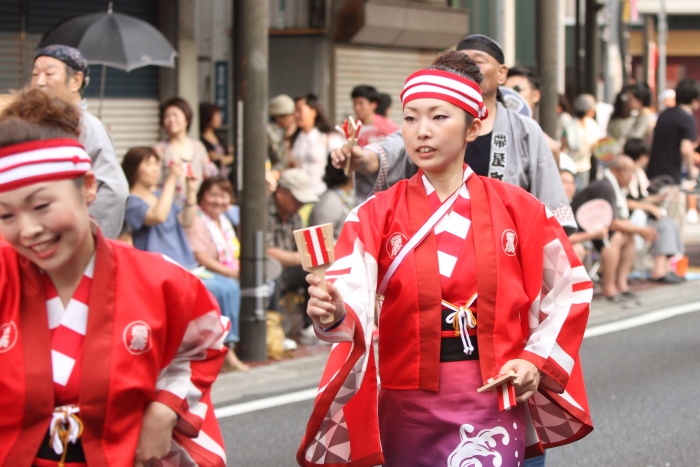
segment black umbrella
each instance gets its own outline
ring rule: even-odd
[[[155,27],[144,21],[125,14],[113,13],[111,1],[107,12],[87,14],[70,18],[60,23],[43,35],[39,48],[54,44],[61,44],[74,47],[81,51],[90,64],[99,64],[103,65],[100,92],[100,114],[106,73],[105,66],[113,67],[127,72],[148,65],[174,67],[177,53],[170,43]]]

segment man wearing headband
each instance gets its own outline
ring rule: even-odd
[[[409,156],[419,172],[372,197],[349,214],[335,248],[336,261],[327,272],[327,289],[320,289],[320,279],[311,273],[308,277],[310,298],[307,309],[318,338],[337,344],[332,348],[297,461],[307,467],[324,465],[432,467],[438,465],[492,465],[516,466],[545,448],[578,440],[592,430],[578,357],[592,294],[592,284],[561,227],[542,203],[520,188],[475,174],[464,160],[464,154],[491,118],[479,85],[482,76],[476,63],[464,54],[452,50],[440,55],[440,65],[421,70],[407,77],[401,97],[403,106],[402,136]],[[476,391],[489,379],[513,370],[515,379],[502,385],[497,393]],[[377,318],[381,388],[377,388],[372,329]],[[473,439],[488,433],[490,441],[473,450]]]
[[[508,70],[504,63],[503,53],[500,45],[487,36],[475,34],[467,37],[457,45],[457,50],[473,58],[479,66],[484,77],[482,85],[483,99],[490,116],[483,124],[479,138],[469,146],[464,159],[477,174],[492,177],[526,189],[546,205],[565,228],[576,229],[572,213],[559,179],[557,166],[541,129],[535,121],[511,111],[498,101],[498,87],[505,82]],[[417,169],[408,158],[399,132],[388,136],[383,142],[354,150],[353,165],[356,171],[356,192],[360,202],[376,191],[381,191],[399,180],[410,177]],[[331,153],[334,161],[344,160],[350,153],[346,146]]]
[[[225,352],[223,341],[228,327],[201,281],[182,267],[160,255],[139,251],[122,242],[106,239],[87,210],[97,193],[97,183],[91,170],[91,158],[76,139],[80,128],[80,113],[77,107],[33,89],[20,93],[0,115],[0,313],[0,413],[0,466],[96,466],[123,465],[143,467],[163,458],[165,465],[183,465],[179,459],[189,459],[188,465],[225,466],[224,446],[209,397],[210,388],[222,365]],[[198,437],[208,441],[198,446],[193,439]]]
[[[65,45],[50,45],[40,50],[35,58],[30,83],[32,87],[40,89],[51,97],[60,99],[77,106],[81,112],[81,132],[79,140],[91,157],[94,174],[98,182],[97,198],[90,208],[90,212],[102,228],[106,237],[115,239],[120,233],[122,228],[125,208],[129,191],[127,182],[117,160],[111,139],[100,120],[87,111],[87,101],[82,96],[82,90],[88,85],[88,62],[79,50]]]

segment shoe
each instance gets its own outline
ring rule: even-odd
[[[679,276],[679,275],[672,271],[667,274],[671,276],[679,282],[683,282],[687,281],[687,278],[683,276]]]
[[[698,213],[696,209],[691,209],[687,211],[686,219],[688,223],[692,223],[693,224],[697,223],[699,219],[698,217]]]
[[[639,295],[629,290],[626,291],[619,294],[622,298],[626,299],[633,300],[637,303],[641,302]]]
[[[677,275],[673,273],[667,273],[667,274],[659,278],[652,278],[651,280],[654,282],[666,284],[676,284],[684,281],[684,279]]]
[[[627,298],[623,296],[624,295],[618,293],[611,296],[603,296],[604,299],[609,302],[614,303],[623,303],[627,301]]]
[[[296,342],[294,340],[287,338],[286,337],[283,341],[282,346],[284,351],[292,351],[296,350],[298,346]]]

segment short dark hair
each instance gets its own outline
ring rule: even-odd
[[[700,99],[700,84],[697,80],[693,79],[685,79],[680,82],[677,86],[676,91],[676,100],[677,104],[682,104],[687,105],[691,104],[693,100]]]
[[[137,181],[139,168],[142,163],[152,157],[155,157],[159,162],[160,158],[154,150],[150,147],[133,147],[127,151],[123,158],[121,166],[130,188],[134,186]]]
[[[376,88],[372,86],[366,85],[359,85],[354,88],[351,93],[351,99],[360,98],[365,98],[371,102],[378,102],[379,94]]]
[[[221,112],[221,108],[217,105],[213,103],[199,103],[199,124],[200,134],[204,132],[210,124],[214,116],[217,112]]]
[[[531,85],[533,89],[540,90],[540,81],[537,75],[532,68],[526,67],[517,63],[516,65],[508,69],[507,77],[510,78],[510,77],[521,76],[527,78]]]
[[[387,116],[387,112],[389,108],[392,104],[392,100],[390,95],[385,93],[379,93],[378,98],[378,104],[375,113],[385,117]]]
[[[631,158],[632,160],[637,161],[640,157],[648,155],[650,153],[648,145],[643,139],[639,138],[631,138],[626,141],[623,149],[623,153]]]
[[[189,104],[183,98],[179,97],[173,97],[164,102],[160,105],[159,112],[160,123],[161,127],[162,127],[165,114],[167,109],[171,107],[175,107],[179,109],[184,113],[187,123],[187,129],[189,130],[193,117],[193,113],[191,108]]]
[[[335,168],[332,164],[330,154],[327,158],[327,163],[325,169],[325,173],[322,180],[326,185],[328,189],[330,189],[341,186],[345,184],[350,180],[349,176],[345,174],[344,168]]]
[[[235,197],[234,193],[233,188],[230,181],[226,178],[219,175],[205,178],[202,182],[197,193],[197,203],[200,204],[204,196],[212,187],[216,186],[230,195],[231,199],[231,203],[235,201]]]
[[[641,102],[644,107],[650,107],[652,100],[652,94],[650,86],[645,82],[638,82],[630,86],[629,92],[637,99]]]

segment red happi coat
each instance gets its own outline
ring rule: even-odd
[[[477,334],[482,380],[495,376],[507,361],[521,357],[535,364],[543,374],[538,392],[528,402],[528,456],[584,437],[592,428],[578,352],[586,326],[593,286],[558,222],[538,200],[520,188],[484,177],[472,176],[466,181],[471,200],[471,213],[477,265],[478,315]],[[343,324],[330,332],[316,331],[326,341],[334,342],[305,435],[296,457],[301,466],[371,466],[383,463],[377,417],[377,382],[371,338],[376,288],[391,263],[397,237],[405,244],[432,214],[420,173],[373,197],[350,213],[336,247],[336,261],[327,274],[344,297],[347,313]],[[383,388],[438,391],[440,347],[441,291],[435,234],[431,233],[405,259],[389,282],[379,318],[379,372]]]
[[[132,467],[144,409],[150,401],[161,401],[177,412],[179,419],[172,436],[178,445],[163,462],[167,466],[224,466],[226,458],[222,439],[210,399],[210,387],[222,366],[225,350],[223,343],[227,322],[222,322],[217,307],[199,279],[161,256],[136,250],[121,242],[106,240],[98,231],[94,275],[91,289],[82,367],[78,415],[84,424],[82,443],[88,465]],[[40,272],[34,264],[19,255],[6,243],[0,239],[0,335],[7,335],[0,345],[0,465],[30,466],[47,432],[55,404],[51,362],[50,337],[44,292]],[[133,346],[129,330],[133,324],[151,328],[146,341]]]

